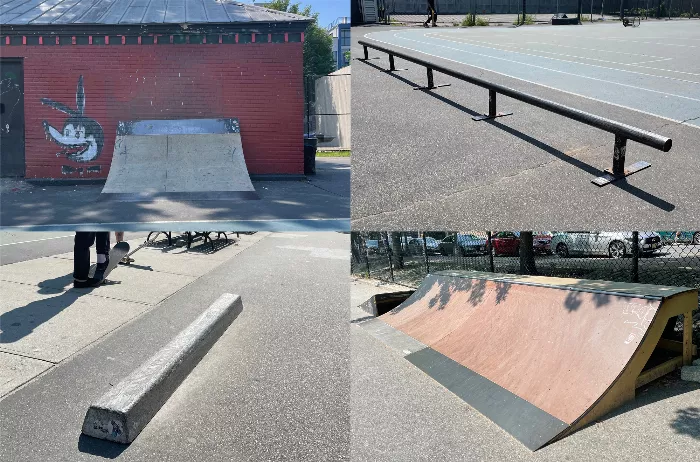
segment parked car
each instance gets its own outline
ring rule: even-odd
[[[479,254],[478,255],[488,254],[490,250],[486,239],[469,234],[465,234],[459,233],[457,239],[465,255]],[[439,243],[439,252],[443,255],[452,255],[454,252],[454,248],[455,234],[450,234]]]
[[[700,231],[658,231],[659,235],[661,236],[662,242],[671,243],[681,242],[682,243],[688,243],[696,245],[700,245]]]
[[[514,232],[506,231],[501,232],[497,232],[492,236],[491,241],[493,248],[494,256],[508,255],[513,256],[518,256],[520,249],[520,236]]]
[[[375,254],[379,253],[379,241],[377,240],[367,240],[366,239],[365,244],[368,254]]]
[[[552,254],[553,252],[551,247],[552,233],[546,232],[542,232],[533,235],[533,249],[535,253],[546,254]]]
[[[551,246],[558,255],[563,258],[573,255],[603,255],[615,258],[622,258],[632,253],[633,232],[566,232],[556,234],[552,237]],[[660,235],[655,232],[639,232],[638,243],[640,254],[650,254],[664,247]]]
[[[423,238],[409,238],[407,244],[409,254],[414,255],[423,255],[424,251],[424,243]],[[425,237],[425,247],[427,251],[428,255],[434,254],[440,254],[439,243],[436,239],[431,237]]]

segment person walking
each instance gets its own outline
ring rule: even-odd
[[[429,27],[429,24],[432,20],[432,25],[433,27],[437,27],[437,14],[435,4],[435,0],[427,0],[428,6],[428,14],[429,14],[428,18],[423,25],[425,26],[423,27]]]
[[[100,285],[104,278],[104,273],[109,263],[110,239],[110,232],[76,232],[74,240],[74,280],[73,284],[74,288],[80,288],[95,287]],[[93,277],[89,277],[90,263],[90,247],[95,243],[97,254],[97,263],[95,273]]]

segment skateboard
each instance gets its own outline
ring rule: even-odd
[[[109,263],[102,276],[102,280],[106,279],[109,274],[113,270],[129,251],[130,247],[127,242],[119,242],[110,250],[109,255]],[[89,273],[90,277],[95,277],[95,273],[97,265],[93,264],[90,268],[90,272]]]

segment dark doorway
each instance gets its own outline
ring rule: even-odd
[[[0,176],[7,177],[23,177],[25,173],[24,107],[24,87],[22,59],[2,58],[0,62]]]

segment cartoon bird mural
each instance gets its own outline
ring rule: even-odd
[[[64,155],[70,160],[78,162],[88,162],[96,159],[101,153],[104,143],[104,134],[101,126],[96,120],[84,116],[85,102],[85,94],[83,84],[83,76],[80,75],[77,86],[76,95],[76,109],[74,110],[63,104],[47,98],[41,98],[41,103],[69,115],[64,123],[61,132],[44,120],[43,125],[46,135],[63,149],[55,155],[59,156]]]

